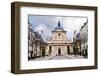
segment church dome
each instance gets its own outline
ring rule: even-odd
[[[55,27],[55,30],[64,30],[62,26],[60,25],[60,21],[58,21],[58,26]]]

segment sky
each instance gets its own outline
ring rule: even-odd
[[[43,41],[48,41],[52,36],[52,32],[58,24],[58,22],[59,20],[62,27],[63,27],[66,32],[67,30],[66,36],[68,39],[72,39],[73,37],[73,33],[76,29],[77,33],[81,28],[82,25],[83,27],[83,24],[87,21],[87,17],[80,17],[66,16],[47,16],[43,15],[45,16],[41,15],[28,15],[28,19],[33,28],[34,31],[38,31],[39,33],[40,34],[41,34],[43,39],[45,40]]]

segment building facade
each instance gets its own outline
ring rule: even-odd
[[[45,56],[45,51],[47,44],[48,43],[44,42],[41,36],[38,32],[33,30],[32,26],[29,22],[28,25],[28,60],[31,59],[33,59],[39,57]]]
[[[80,33],[81,43],[81,51],[83,55],[87,55],[88,45],[88,22],[89,21],[85,22],[83,26],[82,26],[80,30],[81,34]]]
[[[47,43],[48,45],[47,50],[47,54],[50,56],[63,55],[68,55],[68,54],[73,52],[72,43],[72,41],[68,39],[66,34],[67,32],[67,30],[66,32],[60,24],[60,22],[58,22],[58,24],[52,32],[52,36],[51,41],[50,39]]]

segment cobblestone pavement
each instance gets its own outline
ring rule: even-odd
[[[34,59],[32,59],[36,61],[39,60],[55,60],[68,59],[83,59],[85,57],[77,55],[76,56],[72,55],[68,55],[64,56],[60,55],[62,56],[58,56],[48,57],[42,57]]]

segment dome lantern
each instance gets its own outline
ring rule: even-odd
[[[63,28],[60,23],[60,21],[58,21],[58,26],[55,27],[55,30],[63,30]]]

